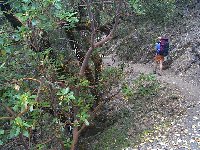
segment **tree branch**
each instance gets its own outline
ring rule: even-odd
[[[23,145],[26,150],[29,150],[29,147],[24,139],[22,132],[21,134],[20,132],[19,137]]]
[[[120,90],[118,91],[114,94],[109,97],[107,97],[105,101],[100,103],[95,109],[91,112],[89,120],[90,119],[91,120],[96,117],[96,114],[103,105],[104,104],[109,101],[106,100],[111,100],[113,98],[118,94],[119,94]],[[78,132],[79,134],[88,126],[85,124],[83,124],[79,130]]]
[[[0,120],[10,120],[14,119],[14,117],[0,117]]]
[[[92,44],[92,45],[87,52],[83,61],[79,74],[80,76],[84,76],[86,67],[88,64],[90,56],[92,53],[94,48],[100,47],[101,46],[106,42],[112,39],[113,35],[116,30],[117,26],[119,22],[119,14],[121,3],[123,1],[119,0],[119,2],[115,15],[115,23],[112,30],[111,31],[108,36],[107,36],[100,41],[95,43],[96,44]],[[91,40],[93,36],[94,35],[91,35]],[[91,11],[90,8],[89,11]]]
[[[1,105],[5,108],[8,113],[12,115],[13,118],[15,116],[15,112],[9,107],[5,105],[2,103],[0,103],[0,105]]]

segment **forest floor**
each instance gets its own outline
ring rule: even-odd
[[[175,85],[181,92],[181,93],[185,100],[185,106],[187,107],[186,114],[179,119],[175,121],[175,123],[165,132],[167,133],[162,134],[161,138],[156,138],[152,137],[152,141],[150,142],[144,143],[137,145],[138,149],[171,149],[184,149],[199,150],[200,148],[200,93],[199,91],[200,87],[195,85],[195,83],[193,83],[186,81],[188,79],[181,78],[176,75],[168,70],[165,71],[164,70],[162,76],[157,76],[157,79],[163,82],[165,82],[171,85]],[[144,73],[151,73],[153,67],[149,67],[148,65],[136,64],[131,64],[129,68],[126,69],[133,69],[133,71]]]

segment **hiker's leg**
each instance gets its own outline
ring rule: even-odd
[[[153,69],[153,73],[156,73],[158,63],[157,58],[157,54],[154,58]]]
[[[160,71],[162,71],[163,67],[163,60],[160,60]]]
[[[157,65],[158,65],[157,61],[154,61],[154,64],[153,73],[156,73]]]

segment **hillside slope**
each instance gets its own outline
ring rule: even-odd
[[[171,85],[175,85],[181,92],[181,93],[184,98],[184,105],[185,105],[187,109],[186,114],[173,122],[171,122],[171,126],[163,132],[164,131],[161,132],[159,137],[157,136],[146,136],[145,138],[151,140],[148,140],[137,146],[138,149],[146,150],[147,149],[179,149],[184,148],[189,149],[196,150],[200,149],[200,133],[200,104],[200,91],[199,93],[200,86],[194,85],[177,76],[173,73],[168,70],[165,70],[162,76],[157,76],[157,79],[163,82],[166,82]],[[153,71],[152,66],[140,64],[130,64],[128,68],[126,69],[130,70],[130,69],[134,72],[138,72],[147,74],[152,72]],[[153,131],[156,132],[158,131]]]
[[[160,133],[161,137],[151,136],[144,137],[150,140],[140,144],[135,148],[144,150],[149,149],[189,149],[196,150],[200,149],[200,91],[199,93],[200,85],[200,16],[199,9],[190,15],[188,20],[185,24],[186,28],[186,32],[177,34],[180,36],[175,35],[171,35],[171,43],[173,46],[171,50],[172,64],[164,71],[162,76],[157,76],[157,79],[170,85],[175,85],[180,91],[185,100],[185,105],[187,109],[186,114],[179,119],[172,123],[173,125],[168,128],[164,133]],[[138,72],[147,74],[153,72],[153,66],[149,63],[145,64],[129,64],[127,70],[131,70],[134,72]]]

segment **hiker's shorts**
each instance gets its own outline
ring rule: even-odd
[[[156,55],[154,58],[155,61],[159,63],[161,60],[163,63],[164,59],[164,56],[160,55]]]

